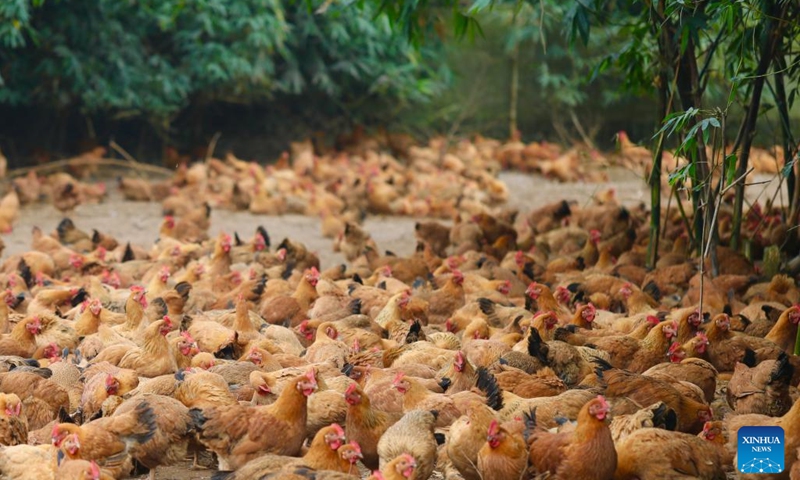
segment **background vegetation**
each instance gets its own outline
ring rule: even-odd
[[[652,137],[657,101],[652,75],[642,74],[653,61],[654,39],[643,43],[637,59],[642,69],[610,69],[616,59],[632,58],[638,37],[630,32],[632,23],[643,10],[643,2],[613,2],[607,9],[622,16],[614,20],[593,18],[590,12],[576,18],[576,5],[595,6],[589,1],[478,2],[464,5],[455,16],[447,4],[327,1],[261,0],[160,0],[73,2],[62,0],[10,0],[0,5],[0,146],[14,166],[73,154],[113,138],[143,161],[158,161],[168,145],[188,154],[204,148],[215,133],[221,132],[220,149],[234,148],[243,157],[269,160],[292,141],[315,133],[331,139],[359,123],[414,133],[419,139],[438,133],[465,135],[476,132],[500,138],[509,136],[511,111],[526,140],[545,139],[565,142],[580,138],[579,128],[601,146],[612,147],[614,132],[625,129],[636,142]],[[724,71],[722,60],[715,59],[705,97],[709,106],[725,106],[734,73]],[[757,133],[762,144],[780,143],[780,121],[774,109]],[[388,7],[406,5],[409,15],[419,14],[428,21],[402,27]],[[591,42],[572,42],[573,27],[593,25]],[[732,118],[743,118],[745,105],[741,100],[728,111]]]
[[[160,0],[71,2],[64,0],[11,0],[0,3],[0,146],[14,162],[45,153],[66,155],[113,138],[152,161],[158,158],[163,145],[173,145],[183,150],[205,144],[216,131],[223,131],[221,146],[239,139],[245,154],[264,158],[311,131],[330,128],[333,132],[355,122],[376,122],[394,119],[401,110],[437,95],[448,81],[440,42],[428,42],[421,48],[413,48],[403,37],[392,30],[386,17],[376,17],[378,7],[349,8],[318,1],[310,5],[286,0]]]

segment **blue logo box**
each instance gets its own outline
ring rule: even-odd
[[[739,472],[749,474],[770,474],[781,473],[785,467],[785,454],[784,431],[781,427],[773,426],[748,426],[739,429],[737,437],[737,465]]]

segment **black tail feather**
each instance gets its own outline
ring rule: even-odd
[[[449,378],[445,377],[444,377],[439,381],[438,385],[443,389],[441,390],[445,391],[448,389],[452,382]]]
[[[662,296],[660,289],[654,281],[650,281],[642,290],[646,293],[650,295],[654,300],[659,301]]]
[[[270,248],[271,244],[270,236],[269,235],[266,229],[262,226],[258,226],[256,230],[257,233],[261,235],[267,248]]]
[[[478,299],[480,309],[483,314],[488,316],[494,314],[495,308],[495,302],[487,298],[482,297]]]
[[[281,276],[283,280],[288,280],[291,276],[295,267],[295,263],[292,261],[286,263],[285,269]]]
[[[789,362],[789,358],[787,354],[782,351],[778,359],[778,364],[775,370],[771,374],[770,379],[770,383],[777,381],[788,386],[791,382],[794,372],[794,367]]]
[[[349,377],[352,373],[354,368],[354,365],[349,363],[345,363],[341,370],[341,372],[345,375]]]
[[[598,357],[593,357],[592,362],[596,364],[595,372],[599,378],[603,379],[603,372],[610,370],[614,368],[610,363],[603,359]]]
[[[266,288],[267,278],[266,274],[262,274],[262,275],[251,291],[255,295],[260,298]]]
[[[746,348],[744,355],[741,362],[751,368],[755,367],[757,365],[757,361],[755,353],[752,349]]]
[[[206,421],[206,419],[201,408],[193,408],[189,410],[189,414],[191,418],[196,431],[202,431],[204,425]]]
[[[76,294],[72,297],[71,301],[71,305],[74,307],[79,305],[84,302],[83,301],[87,299],[89,294],[88,293],[84,288],[80,288]]]
[[[487,397],[487,405],[495,411],[500,411],[503,407],[503,401],[502,390],[497,382],[496,378],[484,367],[479,367],[478,372],[477,370],[478,377],[476,385]]]
[[[531,279],[534,279],[533,262],[526,262],[523,267],[522,272],[526,276]]]
[[[134,260],[135,256],[130,243],[129,241],[126,245],[123,256],[121,260],[122,263],[128,262]]]
[[[30,288],[34,286],[35,280],[30,267],[24,259],[20,259],[18,266],[18,271],[20,276],[24,281],[27,287]]]
[[[527,412],[523,412],[523,419],[525,427],[523,434],[524,438],[526,442],[529,440],[530,436],[537,427],[536,414],[537,407],[533,407]]]
[[[176,284],[174,288],[182,298],[184,302],[187,301],[192,288],[192,286],[189,282],[183,281]]]
[[[658,407],[653,412],[653,416],[652,420],[654,428],[661,428],[667,430],[674,431],[677,427],[677,416],[675,411],[670,408],[664,403],[660,402]]]
[[[147,404],[146,400],[138,404],[135,410],[139,424],[144,426],[147,429],[145,433],[134,435],[134,439],[140,444],[148,441],[153,437],[157,430],[156,419],[155,415],[151,407]]]
[[[547,356],[549,352],[549,347],[543,342],[537,329],[531,327],[528,336],[528,354],[533,357],[539,359],[542,363],[547,364],[548,361]]]
[[[363,303],[361,299],[360,298],[356,298],[351,301],[349,305],[349,310],[351,314],[356,315],[361,314],[362,305]]]

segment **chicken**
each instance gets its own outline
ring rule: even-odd
[[[141,348],[131,348],[126,345],[121,345],[119,349],[115,347],[105,348],[92,362],[96,362],[114,359],[114,352],[121,350],[117,355],[122,354],[116,364],[121,368],[134,369],[139,375],[150,378],[169,373],[174,373],[177,368],[176,360],[170,352],[169,342],[165,338],[173,326],[172,321],[167,315],[160,320],[153,322],[145,329],[144,342]]]
[[[306,453],[300,458],[294,458],[277,455],[264,455],[249,462],[237,471],[218,475],[221,479],[234,480],[242,480],[254,478],[262,478],[270,474],[278,474],[287,472],[287,470],[302,467],[323,471],[336,471],[348,474],[360,457],[360,446],[356,443],[346,443],[344,431],[338,424],[333,424],[320,430],[314,437]]]
[[[445,258],[447,249],[450,244],[450,228],[437,222],[428,221],[430,222],[419,222],[415,223],[415,235],[418,240],[428,243],[431,247],[436,255]]]
[[[386,469],[391,461],[404,454],[410,454],[415,460],[416,467],[407,479],[412,480],[420,480],[429,478],[433,471],[436,457],[437,446],[434,434],[434,429],[436,421],[436,413],[422,410],[413,410],[408,412],[396,423],[387,429],[378,442],[377,449],[380,460],[381,470]]]
[[[12,393],[10,394],[0,393],[0,445],[5,446],[11,446],[28,443],[28,423],[26,415],[22,410],[22,402],[18,396]]]
[[[382,470],[373,472],[373,474],[366,479],[369,480],[405,480],[413,478],[424,478],[426,477],[418,476],[416,472],[418,465],[414,457],[407,453],[403,453],[387,463]]]
[[[56,472],[57,478],[65,480],[109,480],[114,478],[99,467],[96,462],[77,459],[71,459],[69,460],[63,460],[58,466]]]
[[[792,400],[789,391],[794,371],[787,355],[782,353],[778,360],[765,360],[752,368],[742,363],[737,363],[728,384],[726,396],[727,402],[737,414],[760,414],[775,417],[781,416],[788,412],[792,404]]]
[[[41,333],[42,329],[41,318],[34,316],[25,319],[17,323],[11,331],[11,332],[0,337],[0,354],[18,356],[25,358],[32,357],[37,348],[37,344],[36,337]]]
[[[70,406],[69,395],[67,390],[41,375],[49,376],[49,371],[41,370],[36,373],[12,370],[11,372],[0,374],[0,392],[17,395],[22,401],[22,410],[27,418],[29,431],[38,430],[56,418],[60,410],[66,411]]]
[[[51,436],[53,445],[59,448],[68,437],[74,434],[76,443],[66,451],[67,457],[72,459],[95,460],[101,467],[114,472],[115,477],[127,474],[131,466],[128,456],[135,452],[137,448],[151,439],[155,433],[157,428],[153,410],[143,401],[139,401],[133,410],[121,415],[101,418],[80,426],[68,423],[58,423],[54,425]]]
[[[58,173],[49,176],[47,180],[51,187],[53,205],[60,211],[65,213],[72,212],[84,199],[81,190],[81,184],[75,179],[68,174],[64,173]]]
[[[118,178],[118,186],[126,200],[135,201],[140,201],[144,202],[153,200],[153,195],[150,182],[141,178],[136,178],[122,177],[122,176]]]
[[[548,472],[555,478],[563,479],[574,478],[611,478],[617,466],[617,454],[606,418],[611,409],[604,397],[599,396],[585,404],[579,412],[575,431],[552,433],[536,428],[536,410],[526,415],[526,426],[527,442],[530,448],[530,463],[536,473],[543,474]]]
[[[268,324],[296,327],[301,321],[307,319],[306,315],[312,303],[318,296],[316,286],[319,279],[319,271],[315,268],[311,268],[303,275],[294,292],[290,295],[286,295],[264,298],[259,308],[259,313]]]
[[[190,370],[185,372],[178,372],[173,378],[179,382],[174,389],[173,397],[189,408],[205,409],[217,406],[229,406],[238,404],[236,399],[229,389],[228,384],[222,376],[211,371],[199,370]]]
[[[20,199],[15,189],[12,189],[0,199],[0,233],[11,233],[13,230],[13,223],[18,219],[19,215]]]
[[[705,400],[710,404],[714,399],[716,391],[718,372],[709,362],[698,358],[687,358],[677,363],[661,363],[645,371],[643,375],[661,379],[674,384],[678,381],[685,381],[693,384],[700,388],[703,392]]]
[[[615,444],[617,444],[632,433],[644,428],[660,428],[671,431],[675,430],[677,419],[675,412],[670,409],[663,402],[659,402],[643,408],[633,413],[627,414],[615,415],[609,425]]]
[[[148,395],[140,398],[134,397],[129,399],[122,403],[115,411],[112,417],[120,417],[134,412],[138,409],[143,409],[142,404],[151,409],[155,431],[150,439],[140,444],[132,454],[135,459],[150,470],[150,479],[154,480],[156,476],[156,468],[160,466],[167,466],[181,461],[185,458],[191,434],[193,430],[193,424],[187,408],[177,400],[169,397],[158,395]]]
[[[297,455],[306,436],[307,399],[317,388],[316,372],[312,370],[305,374],[299,376],[286,386],[274,404],[263,406],[232,405],[190,410],[200,441],[219,456],[221,470],[236,469],[265,452],[284,455]],[[282,431],[281,436],[270,435],[276,431]]]
[[[344,366],[350,353],[349,347],[342,342],[338,340],[339,334],[338,330],[330,323],[327,322],[320,325],[317,330],[314,343],[308,346],[304,358],[311,363],[318,363],[326,361],[331,361],[339,368]]]
[[[447,319],[458,309],[464,306],[465,302],[465,295],[463,286],[464,280],[464,274],[458,270],[454,270],[446,282],[441,288],[425,294],[414,295],[428,302],[428,306],[427,315],[430,323],[437,324],[444,324]]]
[[[345,428],[349,439],[361,445],[363,460],[363,464],[372,471],[379,468],[379,460],[377,446],[379,441],[388,428],[399,419],[400,415],[388,413],[377,409],[371,405],[370,400],[358,384],[353,383],[347,387],[344,396],[348,405]]]
[[[655,428],[646,428],[633,432],[617,444],[617,468],[613,478],[623,480],[673,478],[693,478],[709,480],[722,480],[726,478],[724,459],[724,451],[719,445],[694,435]]]
[[[800,305],[794,305],[783,311],[774,327],[770,330],[765,339],[774,342],[778,347],[782,349],[788,354],[792,354],[794,348],[798,330],[798,324],[800,324]]]
[[[398,372],[392,382],[392,387],[400,392],[403,396],[403,411],[405,412],[416,409],[431,410],[437,411],[437,426],[443,428],[448,426],[459,417],[470,403],[476,401],[481,403],[484,399],[480,396],[472,392],[462,392],[452,395],[447,395],[434,393],[424,387],[422,383],[410,377],[405,376],[404,372]]]
[[[554,396],[559,394],[567,390],[567,386],[549,367],[545,367],[530,375],[521,370],[501,364],[496,368],[495,377],[499,385],[502,389],[522,398],[536,398]]]
[[[597,374],[605,388],[605,394],[610,397],[631,399],[639,405],[651,405],[662,400],[668,407],[676,412],[678,419],[677,430],[687,433],[698,433],[705,422],[711,420],[711,408],[707,405],[684,395],[669,383],[662,380],[614,368],[609,364],[601,360],[594,360],[598,365]]]
[[[486,405],[480,404],[472,404],[467,409],[465,413],[450,426],[445,447],[447,456],[459,473],[467,480],[477,480],[481,478],[477,469],[478,453],[486,442],[486,438],[490,423],[495,419],[494,411]]]
[[[19,480],[56,480],[57,455],[58,449],[49,444],[35,446],[23,444],[15,446],[0,448],[0,478]]]
[[[500,425],[494,418],[489,425],[485,443],[477,453],[477,471],[481,479],[489,480],[515,478],[522,478],[528,463],[528,448],[519,428],[515,431]]]

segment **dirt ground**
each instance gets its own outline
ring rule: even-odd
[[[509,185],[510,198],[509,205],[524,212],[547,203],[563,199],[573,200],[583,203],[590,201],[593,194],[615,187],[619,200],[629,205],[641,202],[649,203],[649,194],[644,182],[631,173],[621,170],[609,170],[610,182],[595,184],[562,184],[539,177],[516,173],[502,173],[501,178]],[[112,191],[110,198],[101,205],[81,205],[71,217],[77,226],[84,230],[98,229],[119,239],[148,247],[157,237],[161,220],[160,205],[153,203],[137,203],[124,201],[117,191]],[[249,238],[257,225],[265,226],[276,246],[285,236],[302,242],[319,255],[323,268],[343,262],[343,257],[331,250],[332,241],[321,236],[318,219],[294,215],[278,217],[257,216],[241,212],[213,211],[211,233],[238,231],[243,238]],[[49,232],[54,230],[63,216],[50,204],[26,206],[22,209],[20,218],[11,234],[1,237],[6,245],[3,258],[30,249],[30,234],[32,226],[38,226]],[[408,255],[414,250],[413,233],[414,218],[370,217],[364,224],[381,249],[389,249],[400,255]],[[158,469],[157,479],[193,480],[210,478],[214,471],[189,469],[190,461],[180,465]],[[775,191],[777,180],[771,183],[751,188],[748,197],[752,200],[758,197]],[[756,180],[765,181],[772,177],[763,177]]]
[[[649,203],[649,195],[644,182],[631,173],[620,169],[609,170],[610,182],[590,184],[563,184],[540,177],[517,173],[502,173],[501,177],[509,187],[509,206],[524,212],[547,203],[562,199],[573,200],[583,203],[590,201],[592,195],[614,187],[621,202],[630,205],[642,202]],[[110,198],[102,204],[79,206],[71,217],[77,226],[86,231],[96,229],[120,239],[147,247],[157,239],[159,226],[162,219],[159,203],[125,202],[113,187]],[[318,219],[296,215],[287,215],[279,217],[257,216],[247,212],[212,211],[211,236],[223,231],[230,232],[236,231],[244,238],[250,238],[257,225],[263,225],[268,231],[275,246],[285,237],[301,241],[320,256],[323,269],[345,260],[331,249],[332,241],[321,236]],[[12,233],[2,237],[6,245],[3,258],[30,249],[31,227],[38,226],[48,233],[54,230],[62,216],[52,205],[39,204],[24,207]],[[391,250],[399,255],[411,254],[415,246],[412,238],[415,219],[400,217],[369,217],[364,225],[382,250]],[[763,188],[753,187],[747,197],[756,198]],[[777,182],[773,181],[771,185],[766,185],[767,194],[774,191]],[[765,177],[757,180],[762,181],[769,179]]]

